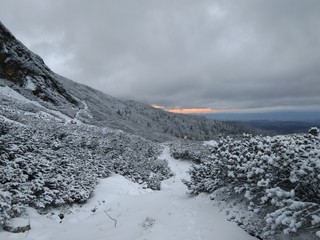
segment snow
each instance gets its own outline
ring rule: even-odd
[[[43,109],[44,109],[50,114],[61,119],[66,123],[72,123],[81,124],[83,123],[79,120],[75,118],[74,119],[64,114],[59,111],[49,109],[43,106],[37,102],[36,101],[32,101],[28,99],[16,91],[11,88],[7,86],[3,87],[0,87],[0,95],[2,95],[16,100],[25,103],[29,103],[42,108]],[[27,83],[30,82],[29,87],[31,86],[31,82],[33,84],[30,79],[28,79]]]
[[[101,240],[105,239],[122,240],[164,240],[210,240],[214,239],[225,240],[246,240],[255,239],[241,229],[234,223],[227,221],[225,215],[214,204],[207,195],[203,194],[196,197],[191,197],[186,194],[187,189],[180,179],[189,177],[186,172],[190,166],[189,162],[181,160],[176,160],[170,157],[168,148],[166,148],[160,158],[168,160],[170,167],[176,176],[162,182],[162,191],[155,191],[144,189],[139,185],[130,181],[123,177],[115,174],[108,178],[100,181],[91,199],[85,205],[75,205],[69,208],[53,210],[45,215],[41,215],[31,208],[27,209],[32,229],[28,232],[16,234],[0,231],[0,240],[24,239],[41,240],[67,240],[71,239],[84,240],[90,239]],[[64,213],[64,217],[61,221],[58,215]]]
[[[60,118],[53,116],[53,115],[43,111],[40,111],[35,114],[33,113],[25,113],[26,115],[30,114],[28,115],[32,115],[36,117],[37,118],[49,120],[53,120],[58,121]]]
[[[216,141],[212,140],[208,141],[204,141],[203,144],[203,145],[207,146],[211,146],[216,147],[218,144]]]
[[[83,114],[92,119],[93,119],[93,118],[92,114],[91,114],[89,109],[85,101],[83,100],[78,100],[81,101],[84,107],[79,109],[76,114],[74,120],[78,122],[76,123],[81,123],[80,119],[79,121],[78,118],[81,113],[82,114]],[[78,99],[77,97],[76,99]]]
[[[20,101],[27,103],[33,103],[34,105],[41,106],[39,103],[32,101],[26,98],[22,95],[11,88],[7,86],[3,87],[0,87],[0,95],[3,95],[14,99]]]
[[[6,53],[7,55],[8,51],[5,44],[3,44],[3,49],[5,54]]]
[[[71,118],[68,116],[60,112],[55,110],[47,109],[49,113],[50,112],[52,115],[56,116],[65,121],[65,123],[73,123],[80,124],[83,123],[79,120],[75,118]]]
[[[25,125],[19,122],[15,121],[9,119],[4,116],[0,115],[0,122],[3,122],[1,121],[5,122],[12,123],[16,124],[20,126],[24,126]]]
[[[12,218],[8,224],[6,225],[9,226],[12,228],[24,227],[30,224],[29,219],[27,218]]]
[[[80,100],[79,98],[79,101],[81,101],[84,107],[82,108],[84,109],[78,109],[80,110],[76,113],[76,117],[74,118],[79,118],[77,117],[81,114],[83,114],[87,116],[92,119],[93,119],[93,117],[85,101],[84,100]],[[74,97],[74,98],[78,99],[78,98]]]
[[[36,85],[32,82],[32,78],[29,76],[26,77],[26,82],[24,86],[24,88],[32,91],[36,90]]]

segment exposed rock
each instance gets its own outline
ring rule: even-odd
[[[0,22],[0,78],[8,80],[20,87],[24,87],[30,80],[35,87],[33,94],[44,101],[49,102],[55,105],[58,105],[62,102],[67,102],[78,106],[78,101],[69,94],[56,79],[57,75],[50,70],[39,56],[32,52],[13,36],[11,32]]]
[[[19,233],[27,231],[31,229],[30,222],[30,220],[25,218],[13,218],[7,221],[3,224],[3,230],[14,233]]]

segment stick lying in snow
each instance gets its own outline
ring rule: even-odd
[[[26,240],[30,231],[30,228],[27,232],[26,236],[25,237]],[[30,223],[30,215],[29,218],[28,225],[31,226]]]
[[[117,220],[113,218],[104,210],[105,213],[109,218],[115,222],[115,228],[117,225]]]

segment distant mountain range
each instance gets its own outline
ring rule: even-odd
[[[211,119],[222,121],[232,121],[241,122],[246,125],[265,130],[272,131],[283,134],[297,133],[306,132],[312,127],[320,127],[320,111],[291,111],[281,112],[270,112],[248,113],[223,113],[205,114],[201,115]]]
[[[283,121],[290,121],[311,122],[315,122],[320,121],[320,111],[274,111],[272,112],[244,113],[219,113],[203,114],[201,115],[211,119],[226,121],[247,121],[260,120]]]
[[[31,116],[35,116],[50,119],[58,119],[67,123],[81,123],[121,130],[131,134],[139,135],[147,139],[160,142],[180,138],[185,138],[197,140],[205,140],[214,138],[219,134],[237,134],[245,132],[255,134],[264,132],[238,123],[217,121],[208,119],[204,117],[169,113],[142,103],[119,100],[104,93],[84,85],[75,82],[58,75],[51,71],[40,57],[26,48],[21,42],[16,39],[4,25],[0,22],[0,115],[9,121],[26,122]]]

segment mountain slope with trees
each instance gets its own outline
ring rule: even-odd
[[[61,112],[71,118],[78,118],[87,124],[110,127],[132,133],[156,141],[162,141],[171,140],[175,138],[186,138],[198,140],[212,139],[219,134],[235,134],[244,132],[257,133],[262,133],[261,131],[239,124],[209,120],[203,117],[198,117],[169,113],[159,109],[156,109],[150,106],[132,101],[119,100],[99,91],[84,85],[74,82],[56,74],[50,70],[39,56],[31,52],[20,42],[16,39],[4,25],[0,23],[0,84],[11,88],[19,93],[29,100],[37,102],[44,107],[52,110]]]

